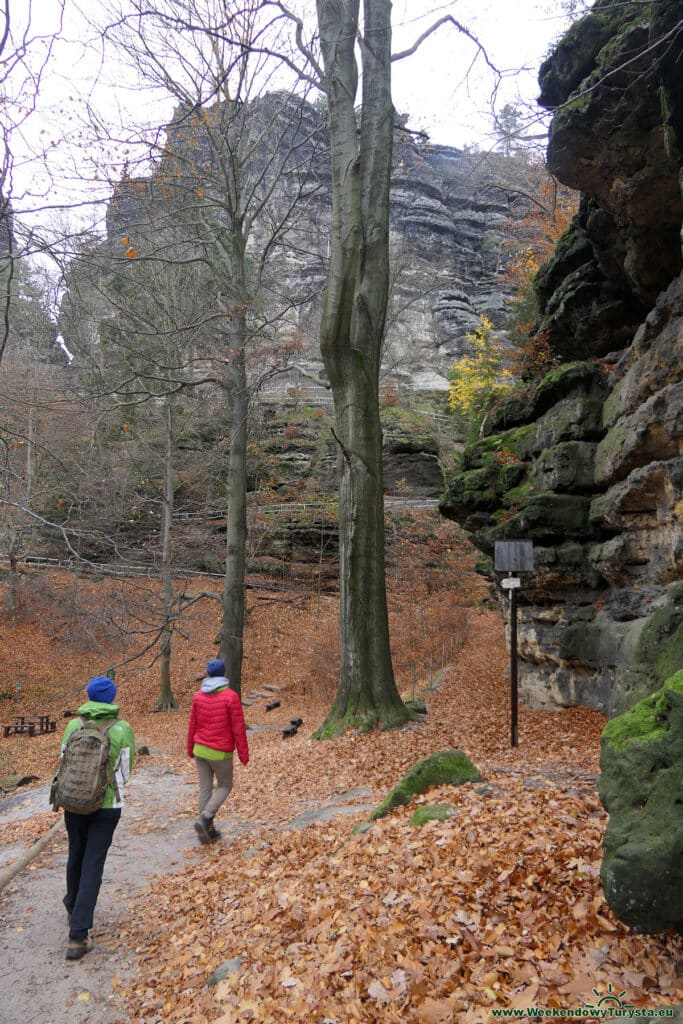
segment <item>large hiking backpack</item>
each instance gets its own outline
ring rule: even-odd
[[[110,765],[111,746],[108,731],[119,719],[109,720],[107,724],[81,719],[81,724],[68,737],[52,787],[51,799],[54,809],[62,808],[73,813],[91,814],[102,806],[107,786],[113,782],[113,775]]]

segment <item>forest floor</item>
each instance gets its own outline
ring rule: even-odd
[[[410,694],[413,659],[417,692],[427,700],[428,721],[395,731],[316,742],[309,738],[327,710],[334,687],[336,599],[331,595],[298,597],[251,591],[244,691],[251,755],[248,767],[236,766],[234,791],[217,819],[224,840],[200,847],[194,832],[195,778],[183,749],[187,712],[204,663],[212,654],[217,619],[213,605],[187,621],[174,646],[174,688],[180,711],[152,715],[155,668],[127,666],[117,673],[121,710],[151,754],[139,759],[107,865],[94,928],[95,949],[77,964],[65,962],[66,922],[62,905],[65,840],[62,833],[0,893],[0,936],[3,1021],[30,1016],[32,1024],[281,1024],[369,1024],[391,1022],[487,1024],[505,1010],[566,1009],[582,1020],[598,1020],[605,1008],[639,1008],[642,1017],[683,1002],[683,939],[678,935],[644,936],[633,933],[614,917],[601,896],[599,870],[605,819],[595,788],[603,716],[583,708],[547,712],[519,708],[519,747],[510,748],[508,659],[500,614],[482,603],[487,585],[471,572],[472,553],[455,540],[440,564],[441,579],[403,567],[390,582],[395,662],[404,668],[402,691]],[[103,656],[51,634],[42,621],[25,622],[0,644],[0,680],[22,673],[21,711],[59,714],[81,702],[85,680],[101,670]],[[54,736],[0,740],[0,773],[34,774],[38,781],[0,803],[0,869],[57,820],[45,807],[59,740]],[[352,830],[419,757],[454,746],[466,751],[486,781],[433,790],[356,835]],[[424,802],[449,804],[451,817],[417,828],[408,821],[416,806]],[[280,728],[296,715],[305,720],[296,737],[284,740]],[[0,717],[20,712],[9,695],[0,704]],[[275,697],[281,706],[267,713],[266,702]],[[220,967],[218,984],[206,985]]]

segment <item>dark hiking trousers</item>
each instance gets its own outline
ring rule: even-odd
[[[93,924],[94,911],[101,884],[105,860],[121,815],[121,808],[103,808],[87,816],[65,811],[65,822],[69,845],[66,873],[67,890],[64,904],[70,916],[69,927],[69,938],[81,941],[85,939]]]

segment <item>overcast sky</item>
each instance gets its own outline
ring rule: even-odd
[[[537,77],[538,67],[568,23],[557,0],[463,0],[457,3],[439,4],[425,0],[394,0],[394,52],[405,48],[441,14],[450,14],[471,30],[486,49],[489,59],[504,75],[496,95],[496,107],[499,111],[506,103],[533,102],[538,94]],[[410,113],[412,123],[427,130],[434,142],[459,147],[474,143],[484,144],[490,136],[493,77],[480,57],[471,71],[470,66],[476,52],[475,46],[452,26],[444,26],[426,41],[415,56],[394,65],[393,88],[394,101],[398,110]]]
[[[85,102],[90,94],[104,118],[123,125],[146,114],[162,123],[174,105],[166,97],[159,107],[150,95],[126,87],[126,75],[112,62],[102,69],[96,36],[77,13],[82,0],[66,0],[67,16],[63,30],[52,51],[39,96],[37,111],[29,118],[14,144],[17,161],[15,188],[18,207],[31,205],[19,198],[30,190],[39,194],[35,206],[44,200],[45,186],[27,155],[28,151],[49,153],[54,184],[52,194],[77,196],[83,189],[83,177],[97,187],[92,166],[85,173],[88,132],[80,131],[88,110]],[[436,0],[393,0],[393,52],[409,47],[431,23],[448,13],[471,30],[486,48],[490,61],[505,74],[494,102],[499,111],[505,103],[532,102],[537,94],[537,73],[539,64],[567,24],[559,0],[459,0],[447,4]],[[480,57],[472,67],[477,48],[452,26],[444,26],[424,43],[415,55],[393,65],[393,100],[399,112],[408,114],[410,126],[426,130],[434,142],[459,147],[471,144],[485,145],[491,141],[491,104],[493,79]],[[22,24],[32,5],[34,28],[47,36],[55,26],[56,0],[15,0],[12,9],[16,27]],[[123,143],[110,152],[113,161],[120,164]],[[47,42],[34,47],[34,56],[46,52]],[[100,83],[92,93],[92,80],[98,74]],[[84,8],[95,10],[98,4],[90,0]],[[71,138],[71,146],[63,145],[65,135]],[[84,150],[73,149],[80,141]]]

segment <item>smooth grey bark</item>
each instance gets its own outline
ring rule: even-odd
[[[162,621],[160,633],[160,694],[153,711],[168,711],[178,707],[172,691],[171,672],[173,605],[172,550],[172,521],[174,502],[174,442],[173,397],[168,395],[165,402],[164,490],[162,504]]]
[[[391,661],[385,579],[382,438],[379,414],[379,370],[386,315],[389,277],[389,194],[393,133],[393,108],[391,94],[391,0],[364,0],[363,39],[360,44],[363,78],[359,133],[355,105],[358,75],[355,51],[359,26],[360,0],[316,0],[328,106],[332,168],[332,226],[329,269],[321,326],[321,351],[333,392],[339,471],[340,525],[340,631],[341,665],[336,699],[317,736],[327,738],[350,727],[366,730],[376,725],[389,729],[412,718],[397,690]]]
[[[247,329],[243,313],[235,316],[231,361],[229,365],[232,418],[228,467],[228,504],[226,528],[226,549],[225,572],[222,596],[222,609],[220,655],[226,666],[226,674],[232,688],[241,694],[241,688],[246,592],[245,588],[247,537],[246,500],[247,484],[247,422],[249,399],[245,361],[244,341]]]

